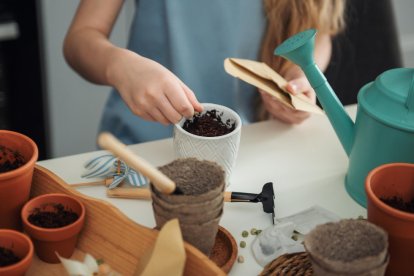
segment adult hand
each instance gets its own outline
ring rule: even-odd
[[[120,49],[113,56],[107,72],[107,78],[110,84],[118,90],[122,98],[132,112],[146,120],[159,122],[165,125],[177,123],[182,117],[191,118],[195,111],[201,112],[203,108],[196,98],[193,92],[177,77],[171,72],[160,64],[154,61],[138,55],[135,53],[125,49]]]
[[[291,124],[298,124],[302,122],[311,115],[307,112],[303,111],[295,110],[286,106],[276,99],[270,95],[264,92],[259,90],[260,91],[264,106],[269,113],[272,118],[277,119],[283,122]],[[293,74],[289,75],[288,74],[284,77],[288,80],[290,79],[286,88],[288,92],[294,95],[301,93],[307,96],[312,103],[316,103],[316,95],[313,89],[304,75],[297,74]],[[288,77],[292,77],[291,79]]]

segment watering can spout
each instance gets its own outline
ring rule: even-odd
[[[334,129],[347,155],[349,155],[353,146],[354,136],[354,123],[347,113],[323,74],[315,63],[313,56],[314,56],[314,46],[316,31],[315,29],[310,29],[299,33],[289,38],[276,48],[274,54],[281,56],[291,61],[301,67],[314,90]]]

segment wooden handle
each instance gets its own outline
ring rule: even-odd
[[[80,187],[97,186],[109,186],[113,181],[114,180],[107,178],[109,179],[105,179],[97,181],[91,182],[87,182],[77,183],[69,184],[71,188],[72,187]]]
[[[224,195],[224,201],[227,202],[231,202],[231,198],[232,192],[225,192]]]
[[[149,189],[145,188],[126,188],[116,187],[118,188],[111,189],[107,189],[106,195],[109,197],[115,198],[136,199],[140,199],[149,200],[151,197],[151,193]],[[224,201],[227,202],[231,202],[231,192],[225,192],[224,195]]]
[[[151,193],[149,189],[145,188],[116,188],[112,189],[107,189],[106,194],[109,197],[117,198],[136,199],[143,199],[147,200],[151,198]]]
[[[150,181],[154,184],[155,188],[161,192],[166,194],[170,194],[174,192],[176,188],[176,186],[174,182],[160,171],[144,159],[138,156],[134,153],[121,142],[111,134],[107,132],[99,134],[98,140],[98,144],[103,148],[110,151],[128,164],[132,168],[150,179]]]

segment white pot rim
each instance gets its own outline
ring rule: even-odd
[[[174,125],[174,128],[178,131],[193,138],[203,140],[218,140],[226,138],[237,134],[241,130],[242,122],[240,116],[233,110],[223,105],[216,104],[212,103],[202,103],[202,104],[204,108],[203,113],[208,110],[215,109],[226,114],[230,114],[231,119],[233,119],[236,125],[235,129],[231,132],[225,135],[210,137],[196,135],[189,132],[188,132],[182,128],[182,126],[187,119],[188,118],[182,118],[179,122]]]

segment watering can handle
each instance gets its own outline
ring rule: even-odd
[[[409,88],[408,95],[406,101],[406,107],[407,107],[409,111],[413,111],[414,113],[414,72],[413,74]]]

